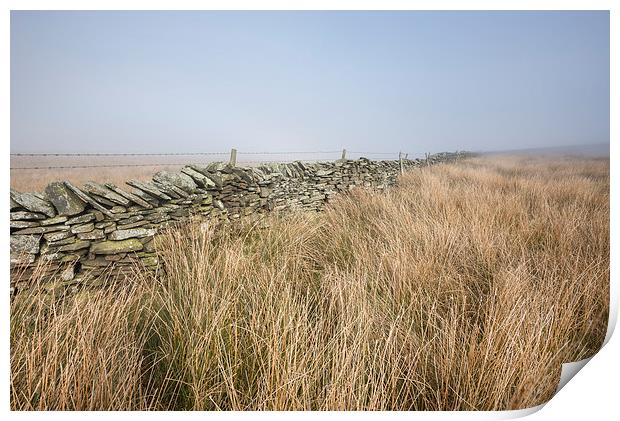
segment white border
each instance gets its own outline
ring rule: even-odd
[[[4,12],[0,18],[0,46],[4,64],[0,69],[4,88],[0,97],[0,127],[4,135],[2,160],[4,164],[2,197],[8,202],[10,137],[9,123],[10,97],[9,53],[10,45],[10,10],[262,10],[517,10],[610,10],[610,27],[611,93],[610,116],[617,114],[618,85],[613,76],[618,74],[618,30],[620,23],[617,2],[609,0],[575,1],[539,0],[474,1],[366,0],[352,1],[338,0],[294,1],[274,0],[261,2],[248,0],[214,1],[180,0],[174,1],[155,0],[147,1],[129,0],[91,1],[87,3],[74,0],[48,1],[39,0],[9,1],[3,2]],[[588,368],[582,372],[548,403],[544,409],[533,415],[534,419],[579,418],[606,419],[612,414],[617,415],[617,383],[620,363],[616,357],[619,353],[618,339],[610,338],[617,316],[618,274],[617,223],[611,218],[611,315],[605,347],[588,364]],[[438,419],[447,417],[461,419],[500,419],[526,415],[533,410],[515,412],[447,413],[410,412],[406,413],[351,412],[325,413],[221,413],[217,417],[228,418],[298,417],[303,418],[356,418],[378,417]],[[2,304],[1,330],[3,335],[1,396],[4,400],[4,410],[9,412],[9,298],[6,290]],[[98,417],[149,417],[168,417],[171,413],[31,413],[15,412],[7,415],[17,418],[36,416],[70,418],[87,416]],[[618,128],[611,118],[611,216],[619,210],[616,183],[618,171],[614,163],[618,149],[616,145]],[[4,255],[3,270],[8,291],[8,240],[0,244],[0,255]],[[8,232],[8,218],[0,218],[4,232]],[[182,413],[188,417],[205,417],[204,413]],[[10,211],[5,207],[5,216]]]

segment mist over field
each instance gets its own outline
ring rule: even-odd
[[[491,155],[497,154],[516,155],[549,156],[554,156],[559,157],[564,156],[587,157],[591,157],[610,158],[610,143],[600,143],[598,144],[570,145],[550,147],[544,147],[517,149],[507,149],[488,151],[481,151],[479,152]]]

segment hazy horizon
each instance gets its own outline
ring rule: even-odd
[[[504,12],[267,12],[148,12],[11,12],[11,153],[132,152],[219,152],[235,147],[245,151],[314,151],[339,149],[419,153],[459,150],[490,151],[609,144],[609,15],[608,11]]]
[[[565,155],[591,157],[610,157],[610,142],[606,143],[571,145],[566,145],[526,148],[506,149],[479,151],[486,154],[526,154],[549,155]]]

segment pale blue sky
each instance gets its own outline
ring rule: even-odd
[[[609,12],[68,12],[15,12],[11,13],[11,152],[182,152],[225,151],[234,146],[244,151],[321,150],[337,149],[418,152],[462,149],[491,150],[609,142]]]

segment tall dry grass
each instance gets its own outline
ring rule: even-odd
[[[471,160],[413,171],[402,177],[399,187],[382,194],[359,190],[339,198],[323,213],[278,217],[217,229],[191,226],[158,239],[163,269],[155,276],[138,271],[134,285],[116,290],[89,291],[51,303],[39,297],[18,296],[11,306],[11,405],[13,409],[384,409],[389,410],[514,409],[536,405],[550,399],[558,383],[561,363],[589,357],[599,350],[606,332],[609,296],[609,161],[496,158]]]

